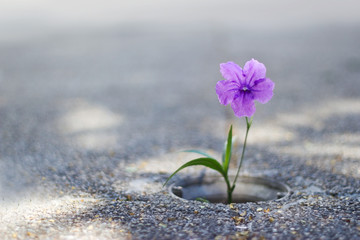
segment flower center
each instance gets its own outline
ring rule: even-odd
[[[248,89],[245,85],[242,89],[243,91],[247,91]]]

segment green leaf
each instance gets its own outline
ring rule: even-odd
[[[223,158],[223,168],[225,173],[227,174],[229,165],[231,159],[232,145],[232,124],[231,126],[228,135],[227,141],[226,144],[226,148],[224,149]]]
[[[196,153],[204,156],[209,158],[213,158],[213,157],[202,151],[193,149],[189,149],[191,150],[186,150],[182,152]]]
[[[222,159],[222,163],[226,162],[225,161],[225,156],[227,145],[227,141],[224,142],[223,150]],[[232,147],[233,149],[234,145],[235,140],[236,142],[237,136],[233,136],[232,139]]]
[[[190,161],[186,163],[176,170],[166,181],[163,185],[164,187],[168,182],[176,173],[177,173],[183,169],[190,166],[200,165],[211,168],[212,169],[218,171],[221,175],[225,177],[225,173],[220,163],[216,160],[212,158],[199,158]]]
[[[198,197],[194,200],[202,202],[210,203],[210,201],[204,198]]]

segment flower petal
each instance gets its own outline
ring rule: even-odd
[[[256,110],[254,101],[253,100],[253,96],[251,92],[249,91],[246,92],[242,91],[241,91],[234,99],[231,104],[231,106],[233,110],[235,115],[240,118],[241,117],[245,116],[250,117],[254,114]]]
[[[223,76],[226,80],[232,80],[239,81],[242,76],[243,72],[240,66],[233,62],[229,62],[225,63],[221,63],[220,66],[220,71]]]
[[[273,90],[275,85],[273,81],[268,78],[264,78],[266,79],[262,79],[255,81],[253,86],[251,89],[251,91],[253,95],[255,100],[259,101],[261,103],[266,103],[272,98],[273,94]]]
[[[254,81],[265,78],[266,76],[266,68],[264,64],[257,61],[258,60],[253,59],[245,63],[243,71],[246,77],[245,76],[245,81],[251,88],[251,86],[254,82]]]
[[[239,88],[238,84],[234,81],[223,80],[216,83],[216,92],[218,96],[218,98],[221,104],[226,105],[232,102],[234,98],[234,97],[239,90]]]

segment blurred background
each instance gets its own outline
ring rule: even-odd
[[[267,76],[276,83],[274,99],[266,105],[258,105],[253,132],[250,137],[249,155],[261,148],[276,156],[288,156],[326,170],[358,177],[359,145],[360,101],[360,2],[355,0],[324,0],[308,1],[282,0],[264,1],[226,0],[222,1],[206,0],[100,1],[0,0],[0,195],[4,204],[9,199],[31,195],[41,186],[42,193],[49,191],[43,184],[54,184],[64,188],[74,186],[82,191],[97,187],[99,173],[121,179],[121,170],[131,163],[186,148],[202,148],[220,152],[229,124],[234,122],[240,134],[244,122],[235,118],[230,109],[220,105],[214,90],[216,82],[223,79],[219,71],[219,63],[233,60],[242,66],[252,57],[267,65]],[[258,168],[268,167],[260,157],[256,163]],[[110,180],[102,179],[104,186],[109,185]]]
[[[42,0],[27,1],[23,0],[1,0],[1,22],[2,40],[23,40],[35,37],[44,37],[51,34],[66,34],[98,30],[107,31],[124,28],[131,29],[136,27],[142,29],[163,31],[172,29],[178,32],[201,29],[208,32],[216,29],[249,30],[253,32],[296,29],[348,24],[352,25],[358,23],[360,18],[357,13],[358,8],[357,1],[351,0],[338,1],[332,0],[328,1],[322,0],[301,2],[295,0],[291,1],[279,0],[268,2],[258,0],[250,1],[241,0],[237,1],[227,0],[222,2],[213,0],[181,1],[167,1],[163,0],[143,1],[138,0],[130,1],[84,1],[80,0],[59,2]]]

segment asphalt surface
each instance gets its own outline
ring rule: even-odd
[[[45,1],[38,0],[33,3],[3,1],[1,11],[0,70],[0,235],[2,239],[360,239],[360,17],[355,14],[360,5],[354,1],[317,1],[312,5],[279,1],[265,5],[258,1],[247,3],[243,1],[176,2],[171,5],[165,1],[156,0],[153,4],[143,5],[138,1],[131,3],[92,3],[84,10],[82,1],[51,6]],[[286,184],[292,189],[288,197],[279,201],[224,205],[174,199],[162,185],[172,171],[196,155],[179,152],[184,149],[198,148],[219,156],[230,124],[234,125],[234,133],[243,139],[245,120],[236,118],[230,108],[220,105],[215,94],[215,83],[220,80],[219,63],[232,60],[242,65],[252,57],[267,65],[267,74],[276,84],[273,99],[266,105],[258,104],[251,131],[242,174],[266,177]],[[175,180],[201,174],[204,169],[194,168],[179,174]],[[236,152],[240,152],[241,140]]]

